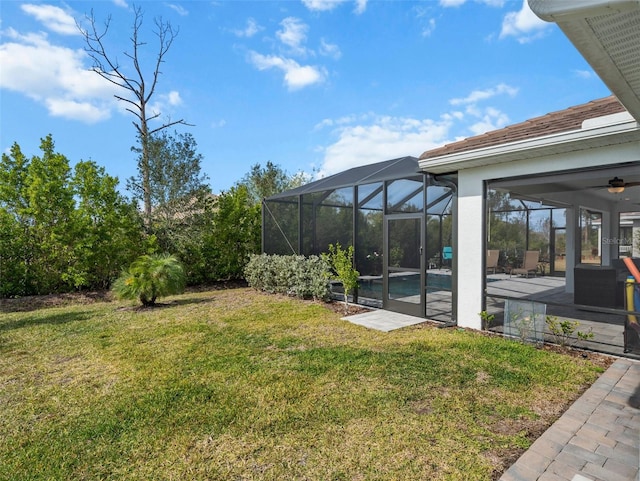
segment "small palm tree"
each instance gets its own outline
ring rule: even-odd
[[[157,298],[169,295],[183,293],[185,284],[185,275],[183,267],[175,256],[167,255],[143,255],[132,263],[128,270],[124,271],[114,283],[112,289],[116,297],[120,299],[139,299],[143,306],[147,307],[155,304]]]

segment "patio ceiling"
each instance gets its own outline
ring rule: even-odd
[[[530,8],[536,15],[544,20],[556,23],[611,91],[635,119],[640,123],[640,0],[528,0]]]
[[[538,177],[516,178],[492,181],[491,187],[506,190],[525,199],[559,205],[569,205],[574,204],[577,196],[582,194],[616,206],[618,211],[640,211],[640,168],[637,164],[613,166],[595,170],[574,171],[547,176],[543,175]],[[638,185],[626,187],[622,193],[610,193],[607,188],[609,180],[615,177],[619,177],[626,183],[637,183]]]

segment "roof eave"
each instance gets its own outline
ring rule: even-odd
[[[547,155],[552,155],[631,142],[640,142],[640,123],[632,120],[626,122],[584,130],[577,130],[524,140],[430,158],[421,159],[418,164],[423,171],[434,174],[443,174],[470,168],[483,167],[517,160],[532,159]]]

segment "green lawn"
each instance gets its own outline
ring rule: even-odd
[[[603,370],[589,361],[459,329],[440,329],[424,325],[388,333],[368,330],[340,320],[340,315],[320,304],[265,295],[246,288],[192,293],[165,300],[169,306],[145,310],[129,309],[130,303],[100,302],[17,312],[0,312],[0,480],[488,480],[495,479]]]

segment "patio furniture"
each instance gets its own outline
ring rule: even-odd
[[[498,250],[488,250],[487,253],[487,260],[486,265],[487,271],[493,270],[492,271],[494,272],[491,273],[495,274],[498,267],[499,253],[501,252]]]
[[[442,263],[450,267],[451,267],[451,263],[453,256],[452,247],[448,246],[444,246],[446,247],[443,247],[443,251],[442,258],[444,262]]]
[[[574,269],[574,304],[609,308],[622,307],[623,288],[618,289],[617,284],[617,276],[616,269],[610,266],[605,266],[585,264],[578,264]]]
[[[519,268],[512,268],[510,275],[513,276],[514,274],[519,275],[524,275],[528,278],[530,273],[535,276],[538,270],[539,256],[540,255],[539,251],[526,251],[524,257],[523,266]]]

